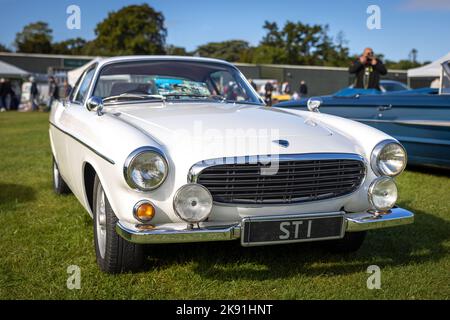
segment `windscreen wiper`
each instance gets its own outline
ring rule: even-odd
[[[189,94],[166,94],[163,96],[167,97],[182,98],[180,97],[198,98],[202,98],[218,100],[221,102],[228,102],[228,100],[224,97],[220,95],[207,95]]]
[[[103,102],[105,102],[124,99],[155,99],[164,101],[165,97],[161,95],[149,94],[144,94],[126,93],[122,93],[122,94],[103,98]]]

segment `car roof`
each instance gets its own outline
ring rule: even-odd
[[[173,60],[182,61],[205,62],[209,62],[225,64],[230,66],[234,65],[224,60],[217,59],[200,57],[182,56],[158,55],[134,55],[132,56],[120,56],[101,59],[99,62],[99,66],[102,66],[106,64],[118,62],[122,62],[142,60],[149,60],[147,61],[156,60]]]

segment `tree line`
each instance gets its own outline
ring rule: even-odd
[[[347,67],[356,56],[351,56],[343,33],[339,32],[336,37],[330,36],[328,25],[310,24],[288,21],[280,28],[276,22],[265,21],[264,25],[265,35],[257,46],[252,46],[245,40],[231,40],[219,42],[210,42],[199,46],[193,51],[189,53],[185,48],[166,44],[167,30],[164,24],[164,15],[146,4],[126,6],[115,12],[110,12],[104,20],[98,23],[95,29],[95,39],[88,41],[82,38],[73,38],[58,42],[53,41],[52,30],[46,22],[40,21],[28,24],[21,31],[16,34],[14,45],[17,52],[26,53],[37,53],[103,56],[144,54],[149,55],[160,54],[201,56],[222,59],[233,62],[268,64],[310,65]],[[406,69],[421,66],[417,61],[417,49],[412,49],[408,59],[401,60],[397,62],[388,60],[384,62],[389,68]],[[7,47],[0,44],[0,51],[10,51]]]

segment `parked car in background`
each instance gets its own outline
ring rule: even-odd
[[[402,172],[406,164],[406,152],[394,137],[354,121],[319,113],[266,107],[261,99],[236,67],[224,61],[191,57],[149,56],[131,56],[105,59],[93,64],[81,74],[67,102],[58,104],[50,113],[50,138],[53,157],[53,186],[57,195],[71,191],[94,220],[93,226],[96,257],[100,269],[110,273],[139,269],[143,262],[143,245],[150,244],[234,240],[240,239],[242,247],[322,240],[330,249],[340,252],[356,251],[361,245],[367,230],[413,223],[414,214],[396,206],[397,190],[394,178]]]
[[[268,81],[269,82],[273,85],[274,90],[272,94],[272,97],[273,103],[288,101],[292,98],[292,95],[279,92],[281,91],[281,84],[279,84],[277,80],[273,79],[252,79],[252,80],[255,84],[256,85],[258,94],[262,97],[266,96],[265,95],[265,85]]]
[[[393,80],[380,80],[380,88],[382,92],[389,92],[402,91],[411,90],[407,85],[401,82]]]
[[[449,61],[442,64],[442,80],[440,89],[432,89],[428,88],[377,94],[377,90],[345,89],[331,96],[312,98],[316,105],[320,105],[320,112],[334,115],[361,122],[383,131],[399,140],[405,147],[408,153],[408,162],[412,164],[450,167],[450,72]],[[304,100],[281,103],[275,106],[282,108],[304,110],[308,108],[308,100]]]

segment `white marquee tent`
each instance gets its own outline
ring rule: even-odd
[[[86,64],[80,67],[70,71],[67,74],[68,79],[68,83],[73,87],[78,79],[81,75],[85,69],[86,69],[93,64],[101,60],[101,58],[99,57],[97,57],[95,58]]]
[[[427,77],[432,78],[432,77],[436,78],[440,77],[441,71],[441,64],[446,61],[450,60],[450,52],[444,56],[436,60],[431,63],[421,67],[410,69],[407,72],[407,74],[408,78],[412,78]]]
[[[2,61],[0,61],[0,76],[6,78],[19,78],[27,76],[29,73],[15,66]]]

